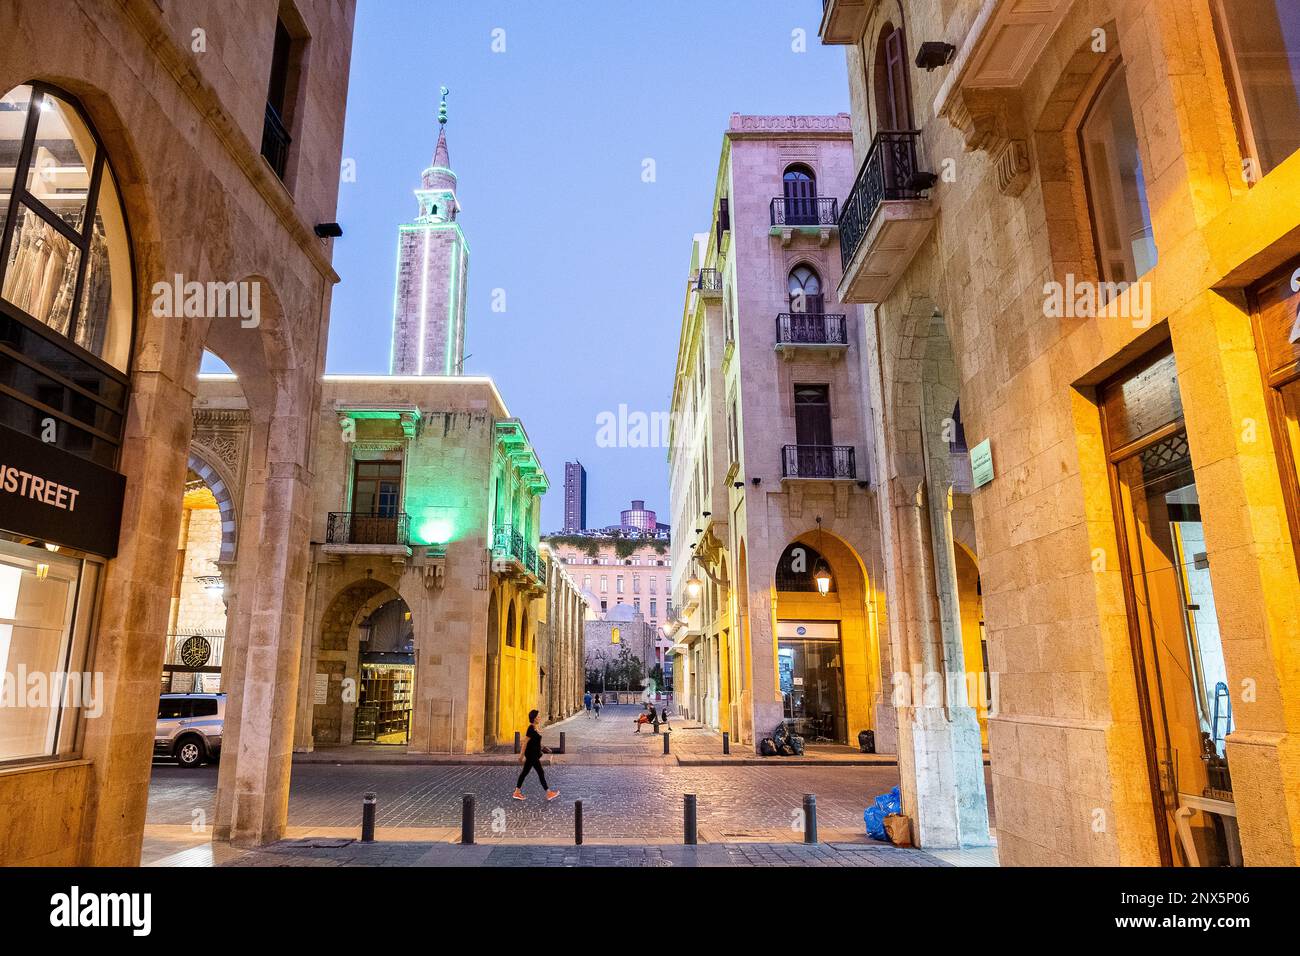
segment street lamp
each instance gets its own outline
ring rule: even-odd
[[[819,593],[823,596],[828,595],[832,582],[832,577],[829,569],[822,554],[822,536],[821,527],[822,519],[820,515],[816,519],[818,534],[818,566],[814,574],[814,579]]]
[[[693,575],[686,583],[687,592],[690,598],[694,599],[699,597],[702,590],[703,583],[697,576]]]

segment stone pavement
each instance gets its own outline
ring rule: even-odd
[[[804,757],[758,757],[750,747],[733,743],[730,754],[724,754],[722,736],[708,728],[679,717],[660,729],[670,737],[670,754],[663,754],[663,738],[646,725],[636,734],[634,718],[643,708],[632,705],[604,706],[598,719],[583,712],[543,728],[545,745],[558,748],[560,732],[566,735],[566,753],[555,755],[556,765],[575,763],[590,765],[667,764],[686,766],[735,765],[839,765],[896,766],[895,755],[862,754],[855,748],[839,745],[810,745]],[[483,754],[408,754],[404,746],[370,745],[321,748],[309,754],[295,754],[294,764],[495,765],[512,764],[517,760],[510,747]]]
[[[558,744],[558,730],[565,729],[570,753],[555,756],[547,766],[548,782],[562,792],[556,801],[547,803],[535,775],[525,782],[523,803],[510,798],[520,764],[513,752],[440,764],[384,759],[293,761],[286,842],[251,853],[209,841],[217,767],[184,770],[171,764],[155,764],[150,791],[143,862],[158,865],[500,865],[525,864],[586,865],[609,859],[612,865],[996,865],[992,852],[961,851],[955,856],[899,850],[867,840],[861,814],[874,798],[897,784],[899,771],[893,761],[868,765],[789,758],[719,760],[720,738],[705,729],[678,722],[672,732],[673,757],[662,757],[662,739],[651,732],[634,733],[632,706],[605,708],[599,721],[582,714],[543,730],[546,744]],[[682,847],[682,797],[691,792],[698,800],[699,850]],[[805,793],[817,794],[820,848],[802,846],[802,801]],[[358,844],[362,795],[377,793],[377,844]],[[477,847],[459,847],[462,796],[475,795]],[[585,846],[573,848],[575,800],[583,801]],[[371,748],[344,748],[350,754]]]
[[[505,766],[293,766],[288,825],[317,831],[341,827],[354,836],[360,820],[362,795],[369,790],[378,794],[377,826],[385,828],[459,828],[463,793],[476,794],[478,831],[482,839],[570,841],[572,834],[573,800],[584,800],[584,829],[590,841],[674,842],[680,839],[683,793],[696,793],[700,830],[711,839],[795,838],[804,793],[817,793],[821,829],[863,833],[862,812],[874,797],[897,784],[896,767],[764,767],[594,766],[566,765],[548,767],[548,782],[562,791],[559,800],[546,802],[534,775],[525,784],[526,802],[510,800],[519,765]],[[147,823],[182,828],[205,824],[213,811],[216,767],[188,770],[160,765],[154,769]]]
[[[761,866],[838,867],[945,867],[953,864],[922,850],[896,848],[880,844],[826,843],[807,845],[800,843],[768,844],[758,843],[642,846],[628,845],[545,846],[510,844],[478,844],[470,846],[416,842],[377,842],[369,844],[340,840],[305,839],[284,841],[261,849],[243,851],[227,847],[216,851],[208,844],[158,864],[177,866],[274,867],[428,866],[507,867],[696,867]]]

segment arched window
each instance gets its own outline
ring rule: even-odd
[[[1099,276],[1106,283],[1133,282],[1155,266],[1157,256],[1142,164],[1126,79],[1125,65],[1120,60],[1110,71],[1098,90],[1080,126],[1079,139],[1093,228]]]
[[[514,603],[511,602],[508,612],[505,640],[506,646],[512,647],[516,646],[516,612]]]
[[[783,193],[785,208],[785,222],[790,225],[817,224],[817,192],[815,175],[807,165],[797,164],[787,168],[783,175]]]
[[[134,295],[129,234],[115,178],[101,142],[74,99],[47,86],[35,83],[16,87],[0,97],[0,341],[22,357],[30,373],[8,383],[15,389],[0,394],[0,422],[107,468],[117,468],[125,422],[133,332]]]
[[[824,310],[824,299],[819,275],[814,269],[807,265],[802,264],[795,267],[790,273],[788,279],[788,290],[791,312],[797,314],[821,314]]]
[[[818,588],[814,576],[819,567],[829,565],[817,550],[806,544],[796,541],[788,545],[778,561],[775,577],[777,591],[796,592],[817,592]],[[835,592],[834,576],[832,574],[831,592]]]
[[[72,98],[40,84],[19,86],[0,98],[0,298],[6,307],[38,322],[117,371],[126,372],[131,354],[133,287],[128,233],[115,179],[99,139]]]

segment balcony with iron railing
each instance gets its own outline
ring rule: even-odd
[[[782,478],[790,479],[856,480],[857,474],[854,447],[837,445],[801,445],[796,444],[782,446]]]
[[[346,545],[390,547],[403,547],[409,545],[409,516],[405,513],[395,513],[390,515],[344,512],[327,514],[326,545]]]
[[[291,142],[291,138],[278,112],[271,103],[267,101],[264,114],[264,123],[261,153],[281,180],[285,177],[288,153]]]
[[[722,276],[719,270],[712,268],[700,268],[697,273],[693,284],[696,291],[706,298],[718,297],[722,295],[723,283]]]
[[[492,557],[494,562],[501,562],[514,568],[519,573],[530,576],[543,586],[548,578],[545,562],[535,548],[528,544],[527,538],[520,530],[509,525],[504,525],[495,529],[493,536]]]
[[[837,228],[839,213],[838,199],[830,197],[783,197],[773,198],[770,205],[770,219],[773,230],[794,227]]]
[[[873,141],[839,217],[841,258],[844,269],[837,296],[843,302],[878,303],[884,300],[910,264],[934,224],[935,210],[926,194],[936,181],[934,174],[921,170],[918,158],[919,131],[880,131]]]
[[[785,312],[777,315],[775,347],[788,356],[802,347],[843,351],[848,345],[847,316],[843,314]]]

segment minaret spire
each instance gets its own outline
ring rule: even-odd
[[[394,308],[393,346],[390,365],[395,374],[434,375],[463,374],[465,303],[468,251],[458,220],[457,177],[450,165],[446,136],[448,87],[441,86],[437,117],[439,133],[431,165],[422,172],[420,186],[415,191],[419,212],[412,221],[399,227],[398,274]]]

